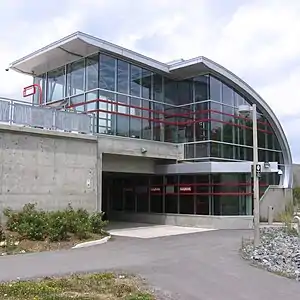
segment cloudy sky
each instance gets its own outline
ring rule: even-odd
[[[292,148],[294,161],[300,163],[300,93],[298,89],[300,82],[300,0],[53,0],[49,1],[25,0],[0,1],[1,18],[0,23],[0,96],[12,97],[20,99],[23,86],[32,82],[29,77],[4,70],[9,63],[62,37],[76,31],[82,31],[139,52],[162,61],[169,61],[180,58],[188,58],[203,55],[221,64],[235,73],[251,85],[267,102],[275,112],[282,123]]]

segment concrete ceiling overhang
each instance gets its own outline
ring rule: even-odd
[[[168,66],[165,64],[135,52],[94,37],[81,32],[77,32],[64,38],[36,51],[26,56],[11,63],[9,68],[21,73],[31,75],[39,75],[79,59],[96,53],[100,51],[118,57],[140,64],[142,66],[156,70],[160,72],[168,72]]]

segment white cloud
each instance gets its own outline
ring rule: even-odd
[[[294,156],[300,162],[300,151],[294,141],[297,137],[297,126],[300,120],[295,118],[300,112],[300,101],[298,101],[297,88],[300,81],[300,68],[299,64],[300,50],[300,2],[296,0],[283,1],[279,0],[227,0],[225,5],[224,0],[211,1],[207,0],[156,0],[129,0],[125,1],[83,0],[51,1],[51,6],[46,3],[36,7],[22,0],[13,0],[0,2],[0,11],[8,12],[0,22],[1,28],[10,28],[0,33],[1,42],[0,77],[0,96],[20,97],[23,85],[30,83],[31,79],[26,76],[2,71],[12,61],[70,33],[79,30],[87,32],[163,61],[168,61],[179,58],[189,58],[201,55],[209,57],[237,74],[256,89],[263,97],[279,117],[293,147]],[[294,122],[291,127],[292,117]],[[42,8],[47,5],[47,9]]]

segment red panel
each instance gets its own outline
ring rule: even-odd
[[[42,89],[40,85],[38,84],[33,84],[29,86],[23,88],[23,97],[26,97],[31,96],[35,94],[36,94],[36,90],[38,90],[39,94],[39,105],[42,105]],[[28,93],[27,94],[28,90],[32,90],[32,92]]]

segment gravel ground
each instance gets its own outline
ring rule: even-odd
[[[243,240],[242,248],[241,251],[244,258],[250,261],[257,266],[263,267],[269,271],[300,281],[300,237],[292,234],[288,234],[287,229],[278,227],[280,228],[265,228],[261,229],[261,242],[260,247],[254,248],[253,241],[249,240]]]

